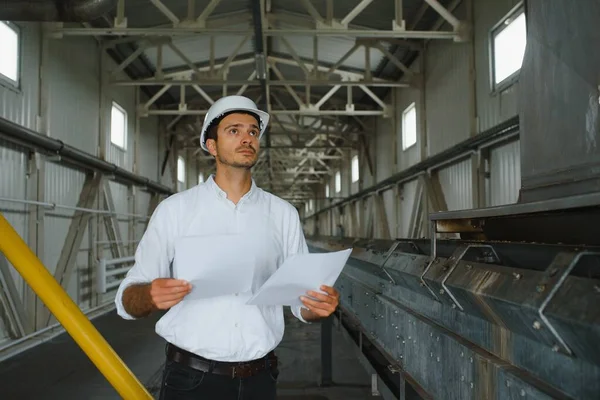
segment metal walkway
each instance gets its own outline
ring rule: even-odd
[[[120,399],[118,394],[66,332],[49,341],[0,363],[0,385],[3,399],[43,399],[47,400],[94,399]],[[283,400],[359,400],[372,398],[370,376],[357,360],[353,347],[338,328],[333,328],[333,386],[320,388],[321,368],[321,324],[305,325],[286,312],[286,331],[284,339],[276,351],[281,363],[281,370],[278,397]],[[153,330],[159,315],[136,321],[124,321],[114,311],[94,320],[93,323],[131,370],[157,399],[164,359],[164,341]]]

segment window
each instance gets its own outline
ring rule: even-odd
[[[328,198],[330,197],[330,186],[328,183],[325,187],[325,197]]]
[[[341,191],[341,175],[340,171],[337,171],[335,175],[335,189],[336,193],[342,192]]]
[[[117,104],[118,103],[113,102],[111,113],[111,131],[110,133],[111,143],[121,148],[122,149],[126,149],[127,127],[127,115],[124,109]]]
[[[5,22],[0,22],[0,54],[3,54],[0,58],[0,75],[12,84],[17,85],[19,80],[19,33],[15,25]]]
[[[198,183],[203,183],[204,181],[204,175],[201,171],[198,176]]]
[[[416,144],[417,140],[417,126],[416,109],[415,102],[403,111],[402,122],[402,145],[404,150]]]
[[[511,84],[517,76],[522,64],[525,52],[526,44],[526,18],[522,6],[519,6],[509,13],[497,26],[492,29],[491,36],[492,84],[495,91],[498,87]]]
[[[352,182],[357,182],[359,179],[359,162],[358,157],[356,154],[352,159]]]
[[[179,156],[178,158],[177,169],[177,180],[181,183],[185,183],[185,162],[183,158],[184,157]]]

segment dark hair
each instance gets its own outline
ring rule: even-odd
[[[210,139],[217,141],[218,133],[218,126],[221,121],[227,116],[234,113],[237,113],[250,115],[255,118],[259,127],[261,127],[261,121],[257,114],[250,111],[242,110],[234,110],[225,113],[215,119],[208,125],[205,140],[205,144]]]

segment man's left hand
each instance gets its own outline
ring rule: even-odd
[[[325,294],[314,291],[308,291],[307,293],[312,299],[305,296],[301,296],[301,300],[304,305],[309,311],[311,315],[304,319],[312,319],[325,318],[331,315],[337,308],[339,304],[339,293],[334,287],[323,285],[319,288],[327,294]]]

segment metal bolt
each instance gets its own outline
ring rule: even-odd
[[[505,381],[506,387],[510,387],[511,386],[510,381],[507,380]]]
[[[473,364],[473,360],[474,361],[472,357],[470,359],[471,364],[472,362]]]
[[[451,307],[451,308],[455,309],[456,308],[456,304],[452,304]]]
[[[433,337],[433,333],[430,333],[430,337]]]
[[[554,352],[558,352],[560,349],[560,347],[556,344],[552,347],[552,351]]]
[[[514,278],[517,280],[519,280],[522,276],[521,274],[517,273],[513,273]]]
[[[400,312],[397,310],[395,310],[394,313],[396,315]]]
[[[468,265],[467,263],[466,268],[470,270],[471,268],[472,270],[473,266],[469,264]]]
[[[401,338],[400,335],[397,335],[396,338],[398,340]]]
[[[440,341],[440,337],[438,335],[437,339],[438,343]]]
[[[404,341],[403,339],[402,344],[405,344],[405,340]]]
[[[526,393],[524,389],[521,389],[520,394],[522,397],[525,397]]]
[[[464,352],[461,352],[460,357],[464,357]]]
[[[474,383],[471,382],[470,384],[470,388],[473,389],[474,387]]]
[[[539,285],[536,287],[536,291],[539,293],[543,292],[545,289],[545,285]]]
[[[395,326],[395,328],[397,331],[399,327],[397,326]]]
[[[465,376],[461,376],[461,381],[465,382],[463,381],[465,381]]]
[[[437,362],[440,362],[440,357],[437,357]]]
[[[433,352],[431,352],[430,355],[431,359],[433,356]]]
[[[600,294],[600,286],[596,285],[595,284],[593,288],[596,293]]]
[[[407,338],[410,340],[413,338],[410,336]]]
[[[534,321],[533,326],[533,328],[537,330],[541,329],[541,323],[538,321]]]
[[[439,293],[443,295],[445,293],[444,289],[440,289]]]

